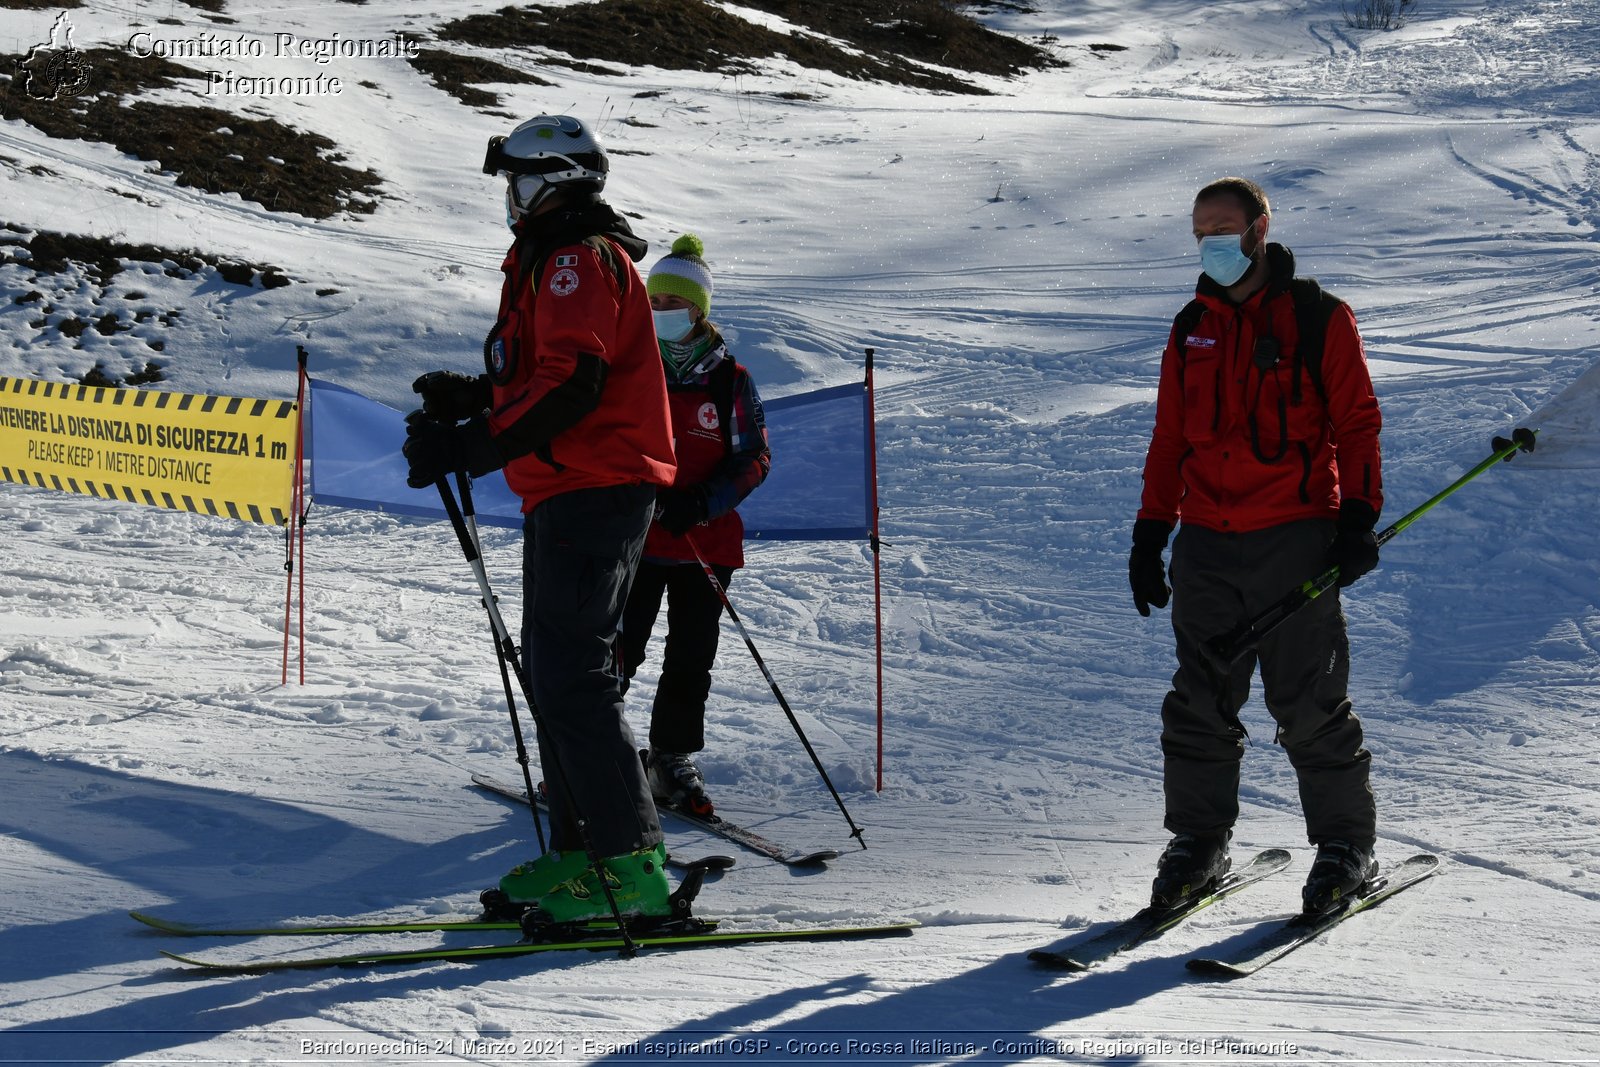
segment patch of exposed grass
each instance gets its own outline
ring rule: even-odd
[[[232,283],[250,286],[258,282],[266,289],[292,284],[278,267],[249,263],[227,256],[208,256],[192,250],[172,250],[146,244],[133,244],[97,236],[49,231],[30,232],[8,224],[0,238],[0,264],[15,263],[29,267],[35,275],[62,272],[76,266],[103,286],[123,269],[125,262],[142,262],[163,265],[168,276],[183,277],[210,267]]]
[[[642,65],[733,74],[756,73],[758,62],[776,57],[859,80],[879,81],[950,93],[980,94],[986,91],[942,70],[930,70],[911,59],[954,67],[970,61],[974,71],[1012,73],[1027,65],[1041,66],[1053,61],[1044,52],[987,30],[936,0],[830,0],[826,3],[786,3],[775,0],[752,4],[863,48],[859,53],[809,34],[775,32],[699,0],[593,0],[560,8],[529,5],[453,20],[436,30],[441,39],[499,49],[512,41],[560,52],[577,59],[628,67]],[[930,30],[912,25],[915,18],[938,15],[938,23]],[[884,15],[885,8],[903,9],[904,17]]]
[[[448,93],[467,106],[477,108],[491,108],[500,106],[500,95],[475,87],[482,84],[531,84],[548,87],[556,84],[537,76],[488,59],[436,48],[426,48],[409,61],[415,68],[428,76],[435,86]]]
[[[144,244],[132,244],[90,235],[31,230],[10,223],[0,224],[0,271],[5,287],[20,293],[11,300],[34,333],[32,340],[13,340],[13,347],[39,344],[48,349],[82,350],[96,336],[108,338],[137,329],[145,350],[164,353],[167,341],[154,335],[155,329],[176,327],[182,317],[182,309],[161,310],[150,305],[145,292],[131,288],[116,296],[111,281],[127,267],[208,284],[209,273],[243,288],[269,289],[292,284],[279,268],[188,250],[172,250]],[[127,360],[120,376],[103,359],[87,371],[63,370],[69,377],[93,385],[141,385],[164,380],[163,365],[131,353],[125,343],[118,351]]]
[[[962,12],[952,0],[812,0],[739,0],[740,3],[849,42],[869,53],[895,55],[968,72],[1012,78],[1026,69],[1060,65],[1061,61],[1025,41],[992,31]]]
[[[152,384],[166,380],[161,366],[152,361],[146,361],[144,367],[121,378],[105,366],[104,362],[98,362],[91,368],[78,377],[79,384],[92,387],[121,388],[125,385],[134,386]]]
[[[39,100],[25,92],[15,76],[0,94],[0,117],[23,120],[55,138],[102,141],[140,159],[158,163],[178,184],[217,193],[234,192],[271,210],[293,212],[322,219],[342,211],[371,213],[381,181],[374,172],[343,166],[335,143],[321,135],[298,130],[272,119],[250,118],[211,107],[173,105],[145,100],[124,100],[144,89],[173,87],[182,79],[201,79],[199,72],[158,57],[140,58],[120,49],[100,48],[80,52],[91,73],[88,90],[78,97]],[[27,57],[0,55],[0,70],[16,70]]]

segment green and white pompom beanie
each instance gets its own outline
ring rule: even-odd
[[[711,272],[703,258],[704,244],[696,234],[686,233],[673,242],[670,254],[662,258],[650,271],[647,282],[647,292],[650,296],[671,295],[680,297],[697,307],[705,315],[709,316],[713,284]]]

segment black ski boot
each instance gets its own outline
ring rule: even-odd
[[[1378,864],[1374,854],[1346,841],[1332,840],[1321,844],[1302,893],[1304,912],[1309,915],[1323,915],[1338,911],[1347,904],[1351,897],[1359,894],[1378,873]]]
[[[671,806],[680,807],[703,818],[714,815],[714,806],[707,793],[703,776],[690,754],[652,748],[643,752],[648,782],[655,799]]]
[[[1162,853],[1152,888],[1151,906],[1161,908],[1174,907],[1214,886],[1231,868],[1228,846],[1231,830],[1219,835],[1177,834]]]

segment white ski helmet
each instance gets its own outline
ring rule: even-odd
[[[557,190],[598,193],[604,186],[609,168],[606,152],[587,125],[574,117],[541,115],[522,123],[508,135],[490,138],[483,167],[483,173],[507,177],[507,222],[512,225]]]

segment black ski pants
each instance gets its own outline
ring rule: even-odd
[[[582,489],[547,498],[524,517],[523,657],[530,688],[539,715],[538,748],[550,798],[553,849],[565,851],[583,848],[575,814],[586,819],[593,845],[603,858],[658,845],[664,839],[633,736],[627,724],[614,651],[623,611],[654,507],[655,487],[641,484]]]
[[[1339,838],[1370,850],[1375,842],[1375,804],[1369,781],[1370,755],[1363,746],[1362,728],[1348,701],[1349,645],[1337,588],[1324,592],[1261,641],[1257,651],[1238,660],[1227,678],[1216,677],[1200,654],[1202,644],[1251,619],[1300,584],[1322,572],[1335,524],[1324,520],[1303,520],[1241,535],[1182,525],[1173,543],[1170,572],[1178,668],[1162,708],[1166,829],[1213,835],[1232,828],[1239,815],[1238,793],[1245,732],[1238,715],[1248,696],[1253,675],[1259,665],[1265,705],[1277,723],[1277,736],[1296,771],[1308,838],[1314,844]]]
[[[652,707],[650,741],[652,748],[681,753],[694,753],[704,749],[705,710],[719,638],[722,601],[698,561],[686,563],[645,561],[641,563],[627,602],[622,631],[624,692],[641,663],[664,598],[667,605],[667,624],[661,668]],[[713,564],[712,569],[726,591],[733,572],[731,567]]]

